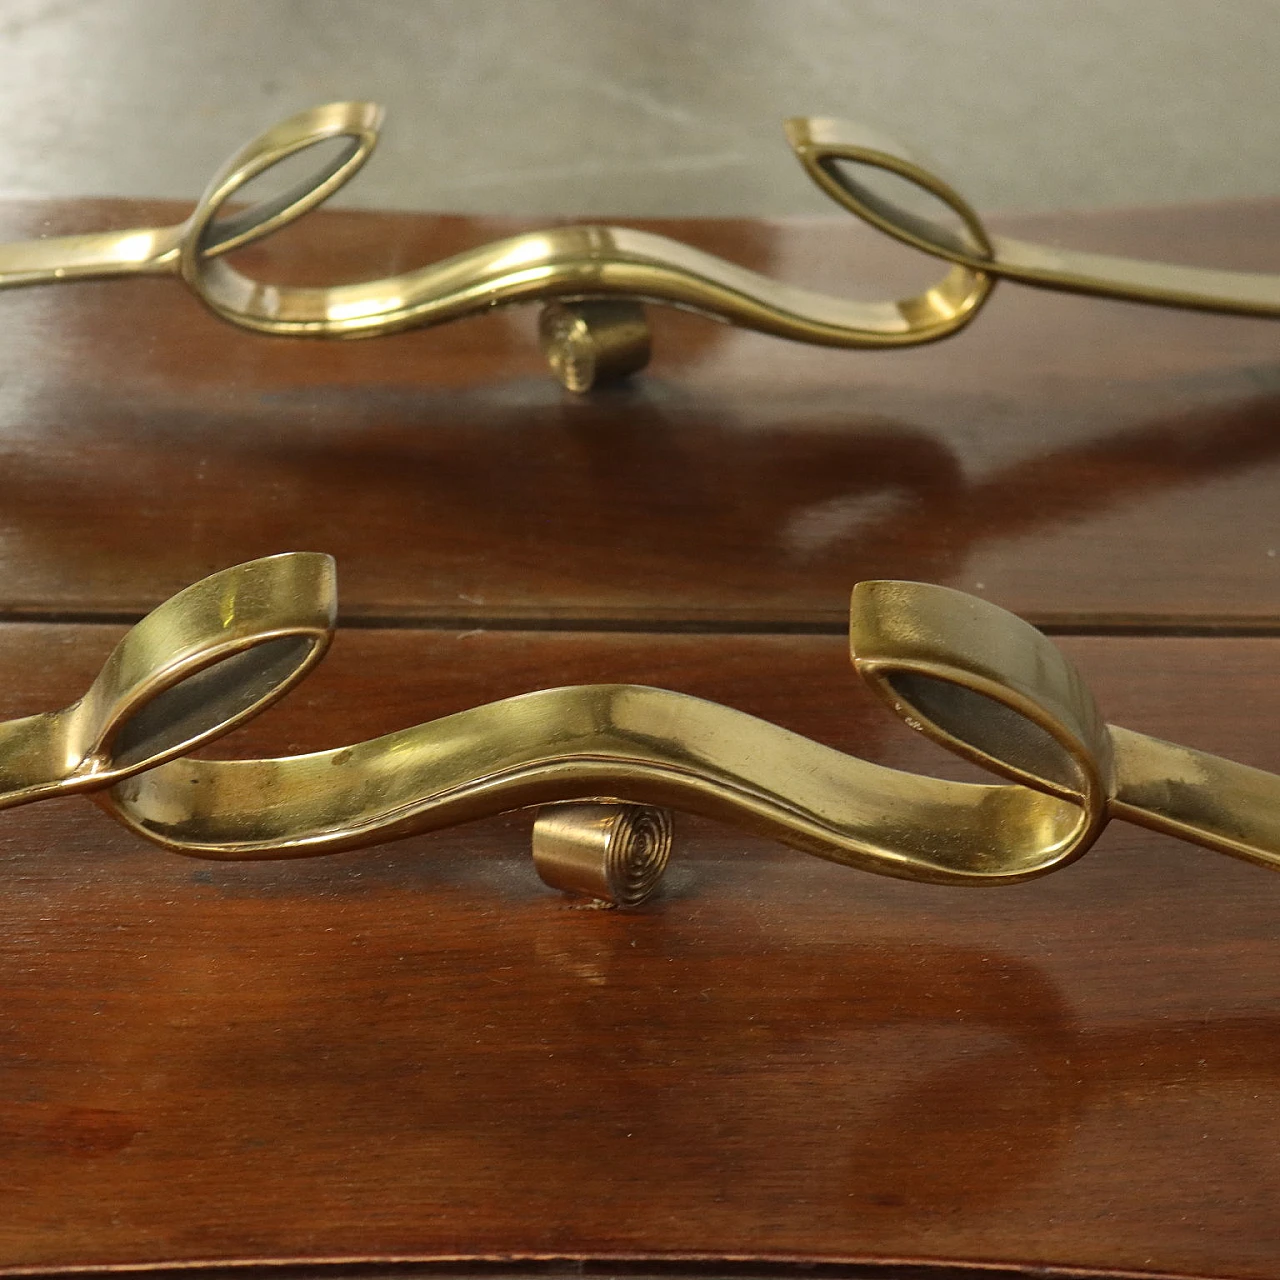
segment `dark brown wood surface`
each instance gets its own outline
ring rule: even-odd
[[[0,612],[141,610],[224,564],[288,548],[330,550],[341,559],[346,614],[368,618],[677,620],[841,626],[849,585],[864,577],[920,577],[980,592],[1039,621],[1149,624],[1189,618],[1253,625],[1274,617],[1280,576],[1280,327],[1265,321],[1170,312],[1003,286],[971,327],[951,341],[899,353],[812,349],[655,309],[656,363],[628,389],[582,401],[562,392],[541,366],[528,308],[389,338],[342,344],[263,338],[216,322],[174,279],[78,283],[0,295]],[[875,299],[918,287],[937,267],[845,219],[804,223],[646,223],[777,277]],[[323,212],[245,254],[247,270],[305,282],[353,278],[428,262],[516,229],[509,221]],[[1007,228],[1032,238],[1239,268],[1279,269],[1280,200],[1188,210],[1011,220]],[[171,204],[0,205],[0,236],[175,220],[183,210]]]
[[[185,860],[138,842],[81,799],[0,814],[0,1272],[294,1263],[305,1268],[545,1260],[557,1276],[639,1260],[660,1270],[803,1274],[808,1267],[1080,1269],[1090,1273],[1267,1278],[1280,1267],[1280,876],[1119,823],[1078,864],[1031,884],[984,892],[913,885],[856,873],[705,822],[684,819],[666,893],[635,914],[584,909],[543,887],[532,872],[525,814],[329,859],[236,865]],[[0,719],[66,704],[84,689],[128,618],[204,573],[255,555],[304,546],[338,555],[347,628],[307,684],[218,749],[245,754],[330,747],[539,686],[606,679],[658,684],[716,699],[887,765],[960,776],[967,767],[909,733],[858,685],[839,635],[850,585],[864,576],[910,576],[961,586],[1077,634],[1060,637],[1116,722],[1274,770],[1280,709],[1280,326],[1002,289],[968,332],[936,347],[901,353],[818,352],[656,311],[657,361],[630,389],[573,400],[547,379],[522,312],[357,344],[313,344],[243,335],[212,319],[172,280],[8,292],[0,372],[0,646]],[[320,214],[252,253],[255,271],[311,281],[404,268],[513,230],[514,223],[394,215]],[[670,223],[670,233],[785,278],[876,296],[920,283],[919,263],[845,222],[779,224]],[[1235,267],[1275,267],[1280,201],[1009,223],[1028,237]],[[15,236],[175,219],[176,206],[12,203],[0,207],[0,234]]]
[[[137,841],[82,799],[10,812],[0,827],[0,1183],[0,1257],[12,1268],[218,1260],[555,1255],[993,1262],[1269,1278],[1280,1258],[1280,944],[1280,876],[1117,823],[1075,867],[1015,889],[966,891],[901,883],[851,871],[706,823],[684,820],[666,895],[635,914],[580,909],[536,880],[525,815],[324,860],[233,865],[188,861]],[[323,747],[556,681],[638,679],[728,701],[831,743],[907,769],[957,768],[899,724],[856,683],[838,637],[412,632],[346,632],[311,683],[234,740],[239,752]],[[1066,644],[1117,721],[1274,767],[1280,640],[1071,638]],[[0,630],[5,715],[73,697],[108,647],[107,628],[12,625]]]

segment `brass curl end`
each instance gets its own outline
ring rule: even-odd
[[[1111,818],[1121,818],[1280,870],[1280,777],[1105,723],[1079,671],[1034,627],[988,603],[944,587],[908,582],[864,582],[853,593],[849,639],[855,668],[906,723],[1004,780],[964,784],[892,769],[853,757],[725,706],[667,690],[618,683],[537,690],[353,745],[276,759],[209,759],[189,754],[286,694],[322,655],[332,633],[336,599],[333,562],[319,553],[285,553],[225,570],[193,585],[158,607],[123,638],[84,697],[65,709],[0,724],[0,808],[82,791],[137,834],[180,853],[222,860],[299,857],[358,848],[514,809],[538,806],[533,858],[541,877],[555,887],[622,905],[639,904],[657,887],[671,846],[670,808],[720,819],[838,863],[908,880],[975,885],[1009,883],[1045,874],[1084,854]]]
[[[656,893],[666,869],[672,844],[672,817],[667,809],[602,800],[594,803],[556,804],[541,809],[534,823],[532,849],[534,864],[541,879],[552,887],[617,907],[639,906]]]
[[[0,288],[109,276],[177,274],[209,309],[234,325],[263,333],[302,337],[361,338],[438,324],[501,305],[539,301],[549,307],[541,326],[543,347],[553,371],[570,390],[580,391],[641,369],[649,358],[649,334],[642,304],[670,305],[785,339],[840,348],[912,346],[949,336],[972,321],[1001,277],[1045,288],[1172,306],[1280,318],[1280,276],[1209,270],[1052,249],[993,235],[959,192],[895,144],[849,123],[811,117],[787,121],[786,138],[810,178],[843,209],[948,267],[937,284],[908,299],[865,303],[786,285],[666,237],[627,228],[598,225],[561,226],[512,237],[395,276],[327,287],[276,285],[253,280],[230,265],[228,255],[285,227],[319,205],[357,174],[377,144],[382,108],[367,102],[340,102],[312,108],[276,125],[234,154],[214,177],[187,219],[176,226],[87,234],[0,245]],[[311,175],[282,193],[241,209],[231,207],[249,183],[288,158],[336,141],[339,145]],[[942,222],[881,193],[875,177],[887,173],[944,211]]]

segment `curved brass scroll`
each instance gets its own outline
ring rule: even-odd
[[[847,209],[890,236],[929,255],[984,275],[1054,290],[1181,308],[1280,319],[1280,275],[1215,270],[1048,247],[990,233],[960,194],[917,161],[899,144],[849,122],[823,118],[794,118],[785,123],[789,142],[815,183]],[[885,171],[915,186],[959,215],[954,227],[923,216],[877,190],[868,180],[866,170]]]
[[[331,639],[336,613],[335,569],[329,556],[306,553],[293,553],[256,560],[211,576],[171,598],[133,627],[112,653],[85,696],[65,709],[0,723],[0,809],[60,795],[96,791],[194,749],[229,731],[287,692],[321,658]]]
[[[227,263],[225,255],[280,230],[324,201],[358,172],[375,147],[383,113],[375,104],[344,101],[314,108],[280,123],[242,148],[219,170],[187,219],[177,226],[62,237],[0,246],[0,288],[103,276],[176,273],[210,309],[235,325],[269,334],[337,338],[367,337],[444,322],[507,303],[554,302],[560,307],[543,327],[543,344],[554,372],[573,391],[640,369],[648,359],[649,337],[641,303],[675,306],[782,338],[837,348],[908,346],[947,337],[971,321],[1000,277],[1038,286],[1153,303],[1260,316],[1280,316],[1280,276],[1214,271],[1052,249],[990,235],[979,216],[954,188],[909,157],[901,147],[841,121],[801,118],[786,123],[788,141],[813,181],[842,207],[902,242],[950,264],[938,284],[909,299],[876,303],[847,300],[783,284],[668,238],[631,229],[598,225],[563,226],[508,238],[396,276],[326,287],[274,285],[252,280]],[[273,197],[232,213],[226,207],[254,180],[291,157],[336,142],[311,176]],[[925,218],[881,196],[864,178],[866,170],[888,171],[951,213],[953,226]]]
[[[278,231],[320,204],[358,172],[376,144],[383,113],[375,104],[350,102],[319,106],[282,122],[242,148],[218,172],[186,221],[176,226],[64,237],[0,246],[0,288],[106,276],[176,273],[211,310],[236,325],[268,334],[336,338],[367,337],[440,323],[505,304],[534,301],[580,303],[613,299],[631,304],[624,316],[603,318],[589,308],[576,318],[585,332],[575,335],[573,322],[544,325],[544,344],[553,369],[571,389],[581,390],[600,377],[623,374],[642,366],[648,358],[648,335],[640,302],[679,307],[780,337],[838,347],[913,345],[943,337],[967,323],[991,289],[988,276],[967,266],[952,266],[936,286],[909,300],[876,303],[846,300],[782,284],[666,237],[626,228],[592,225],[563,226],[506,239],[397,276],[329,287],[282,286],[253,281],[226,262],[226,254]],[[271,199],[233,213],[224,211],[248,183],[290,157],[335,141],[339,145],[310,178]],[[583,347],[601,346],[607,354],[585,379],[581,376]],[[965,205],[955,211],[973,227],[973,249],[986,252],[981,226]]]
[[[1002,609],[943,587],[899,582],[863,582],[853,593],[851,640],[855,666],[908,724],[1009,780],[991,784],[957,783],[880,767],[723,706],[666,690],[630,685],[591,685],[535,691],[350,746],[277,759],[209,760],[185,755],[284,694],[321,655],[330,632],[335,598],[329,558],[297,552],[248,563],[199,582],[158,608],[125,636],[87,696],[66,710],[0,725],[0,808],[72,791],[91,791],[106,810],[137,833],[178,852],[219,859],[298,857],[359,847],[525,806],[582,801],[578,819],[597,824],[593,834],[562,825],[546,829],[544,866],[552,883],[572,885],[611,875],[653,877],[645,862],[665,862],[665,849],[651,843],[628,869],[585,866],[582,850],[589,844],[608,854],[613,838],[607,804],[666,805],[721,819],[845,865],[911,880],[961,884],[1001,884],[1044,874],[1084,853],[1111,817],[1126,818],[1280,870],[1280,778],[1104,724],[1079,674],[1041,633]],[[659,818],[651,840],[666,840]]]

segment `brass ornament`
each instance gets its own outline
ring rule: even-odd
[[[628,906],[641,902],[657,887],[671,844],[669,807],[716,818],[835,862],[912,881],[975,885],[1012,883],[1048,873],[1084,854],[1111,818],[1121,818],[1280,870],[1280,777],[1105,723],[1079,673],[1041,632],[999,607],[948,588],[912,582],[862,582],[852,596],[850,639],[854,667],[907,724],[1006,780],[990,784],[954,782],[874,765],[725,706],[668,690],[620,683],[537,690],[356,744],[278,759],[218,760],[189,755],[281,697],[320,659],[332,635],[337,598],[333,562],[324,554],[287,552],[216,573],[167,600],[126,634],[85,696],[65,709],[0,724],[0,808],[82,791],[132,831],[178,853],[226,860],[302,857],[368,846],[519,808],[537,807],[533,853],[541,877],[555,887]]]
[[[786,285],[666,237],[627,228],[582,224],[517,235],[396,276],[326,287],[275,285],[253,280],[231,266],[226,256],[281,229],[324,202],[359,171],[376,146],[383,113],[375,103],[339,102],[307,110],[276,125],[241,149],[217,173],[187,219],[176,226],[68,236],[0,245],[0,289],[100,277],[176,274],[215,315],[248,330],[295,337],[362,338],[438,324],[505,304],[547,303],[539,335],[552,372],[574,392],[642,369],[650,354],[644,304],[666,305],[793,341],[843,348],[902,347],[938,340],[970,324],[1001,277],[1038,287],[1169,306],[1273,318],[1280,317],[1280,275],[1226,272],[1055,249],[992,235],[962,195],[897,145],[849,123],[803,117],[786,122],[787,141],[812,181],[845,210],[947,266],[937,283],[912,298],[879,302],[849,300]],[[339,145],[307,180],[247,208],[228,208],[247,184],[288,158],[335,140]],[[886,173],[947,212],[942,222],[886,197],[869,178]]]

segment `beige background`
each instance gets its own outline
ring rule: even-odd
[[[768,215],[827,211],[786,152],[777,123],[786,114],[838,114],[872,122],[937,162],[982,209],[1019,210],[1168,202],[1280,193],[1280,0],[0,0],[1,99],[9,126],[0,142],[0,192],[12,194],[138,194],[192,198],[225,153],[270,122],[305,105],[341,97],[373,97],[391,110],[384,145],[345,203],[485,212]]]

